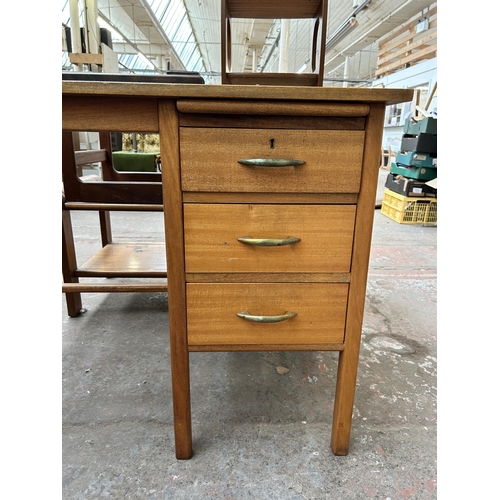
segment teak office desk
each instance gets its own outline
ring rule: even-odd
[[[170,339],[176,455],[180,460],[192,457],[189,367],[189,353],[196,351],[292,350],[339,350],[331,446],[336,455],[347,455],[357,372],[385,105],[412,100],[413,90],[156,84],[138,83],[62,82],[62,129],[76,131],[123,131],[160,132],[169,291]]]

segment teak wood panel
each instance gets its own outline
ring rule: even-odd
[[[62,124],[63,130],[84,131],[136,132],[158,132],[158,104],[155,98],[125,98],[121,96],[76,96],[63,94],[62,103],[63,107]]]
[[[273,116],[286,115],[308,117],[317,117],[321,116],[336,117],[362,117],[367,116],[370,110],[370,106],[366,104],[342,103],[334,103],[322,102],[318,103],[300,102],[283,102],[254,100],[238,101],[216,100],[188,100],[186,99],[177,101],[177,109],[182,113],[232,114],[247,115],[260,115]]]
[[[232,192],[238,191],[259,192],[344,193],[358,193],[360,184],[364,137],[364,131],[329,130],[236,129],[180,128],[180,150],[182,174],[182,187],[183,191]],[[295,167],[253,167],[240,164],[237,160],[249,158],[282,158],[303,160],[305,164]]]
[[[285,273],[186,273],[186,282],[201,283],[235,283],[239,282],[256,283],[350,283],[350,273],[295,273],[287,272]]]
[[[63,129],[65,118],[71,116],[74,111],[71,107],[79,101],[85,102],[87,98],[98,97],[101,102],[112,96],[121,98],[125,105],[130,100],[140,103],[143,98],[166,99],[170,98],[175,100],[187,98],[200,99],[223,99],[228,101],[246,99],[289,101],[295,102],[308,101],[366,103],[380,103],[387,105],[411,101],[414,89],[358,88],[309,87],[271,87],[240,85],[163,84],[155,83],[119,82],[76,81],[62,81],[63,103]],[[75,95],[76,99],[69,103],[64,98]]]
[[[98,204],[110,203],[112,210],[114,204],[123,205],[148,204],[161,206],[162,202],[162,190],[161,183],[157,182],[123,182],[113,181],[91,182],[84,182],[77,178],[72,182],[65,185],[65,193],[69,201]]]
[[[184,225],[186,273],[287,273],[324,273],[349,272],[350,268],[356,206],[350,205],[209,204],[184,204]],[[291,237],[301,238],[299,242],[281,246],[256,246],[238,241],[238,237],[265,238],[286,238]]]
[[[289,345],[312,344],[336,344],[343,343],[348,288],[349,284],[258,284],[254,283],[220,284],[191,284],[186,284],[188,336],[188,345],[220,344],[229,345],[281,345],[284,350]],[[296,317],[276,323],[256,323],[237,316],[238,312],[248,312],[253,315],[281,315],[287,311],[296,312]]]
[[[224,128],[249,128],[256,129],[271,128],[275,129],[316,130],[364,130],[365,126],[365,116],[346,117],[332,116],[319,116],[265,115],[228,114],[179,113],[179,123],[181,127]]]
[[[254,193],[242,192],[224,193],[212,192],[208,193],[204,192],[183,192],[183,202],[200,203],[262,203],[285,204],[356,204],[358,197],[356,193]]]

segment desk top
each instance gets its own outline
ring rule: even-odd
[[[216,99],[271,99],[293,101],[343,101],[367,103],[378,103],[393,104],[412,101],[414,89],[356,88],[306,87],[245,85],[179,84],[124,82],[62,81],[62,95],[111,96],[153,98],[183,98]]]

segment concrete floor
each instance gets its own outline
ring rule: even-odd
[[[67,317],[65,299],[62,295],[62,465],[62,496],[63,500],[98,499],[312,499],[437,499],[436,428],[436,251],[437,227],[398,224],[376,210],[351,441],[348,457],[335,457],[329,447],[338,353],[325,352],[191,353],[192,412],[194,456],[190,461],[177,461],[174,454],[169,347],[168,297],[164,294],[83,294],[85,313],[76,318]],[[163,229],[162,214],[112,214],[115,240],[126,239],[140,231],[148,239],[162,241]],[[99,247],[98,219],[96,213],[72,212],[81,263]],[[388,172],[380,170],[379,198]],[[279,374],[277,367],[289,368],[287,373]]]

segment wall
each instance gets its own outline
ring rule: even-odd
[[[429,93],[433,86],[437,81],[437,58],[433,58],[422,62],[418,64],[379,79],[373,86],[373,88],[381,87],[388,88],[415,88],[428,85]],[[405,119],[411,115],[411,103],[402,103],[392,108],[388,107],[386,113],[386,124],[384,128],[382,145],[386,150],[390,144],[393,150],[399,150],[400,143],[403,132],[403,127]],[[434,111],[437,118],[437,93],[436,91],[428,111]],[[391,119],[391,115],[395,110],[398,107],[399,116],[395,120]],[[393,121],[393,124],[387,123]]]

